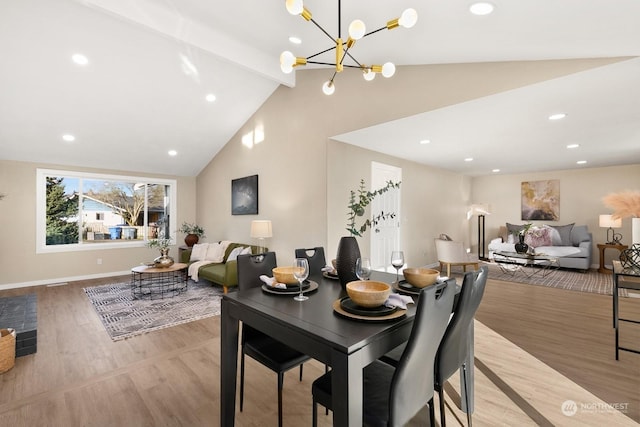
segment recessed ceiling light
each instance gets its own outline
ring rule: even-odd
[[[76,54],[72,55],[72,60],[75,64],[83,66],[87,65],[89,62],[88,58],[85,55],[81,54]]]
[[[482,16],[487,15],[492,13],[494,9],[494,5],[490,3],[486,2],[477,2],[472,4],[469,8],[470,12],[475,15]]]
[[[553,114],[548,117],[549,120],[559,120],[563,119],[568,115],[565,113],[555,113],[557,114]]]
[[[420,143],[420,144],[425,145],[425,144],[429,144],[431,141],[427,139],[423,139],[425,140],[421,140]]]
[[[75,136],[74,136],[70,134],[66,134],[62,136],[63,140],[67,142],[73,142],[75,140]]]
[[[176,156],[177,155],[177,151],[175,150],[169,150],[168,153],[168,155],[172,156]]]
[[[500,172],[500,169],[493,169],[492,171],[493,173],[497,173]]]
[[[289,41],[294,44],[298,45],[302,43],[302,40],[298,37],[294,36],[290,36],[292,37],[289,37]]]
[[[582,160],[575,162],[580,165],[585,164],[588,162],[585,160]]]
[[[210,93],[208,94],[207,94],[205,98],[206,100],[207,101],[211,103],[215,101],[216,100],[216,96],[214,94]]]
[[[464,160],[465,162],[469,162],[473,161],[473,158],[469,157],[470,158],[465,158]]]
[[[570,144],[565,147],[568,149],[574,149],[579,147],[579,144]]]

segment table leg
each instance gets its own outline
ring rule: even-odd
[[[363,367],[360,352],[356,352],[348,355],[334,351],[332,355],[332,396],[334,404],[333,413],[333,424],[336,427],[349,426],[362,426],[363,390]]]
[[[619,317],[618,309],[619,311],[618,302],[618,280],[619,276],[614,273],[613,276],[613,319],[615,331],[615,348],[616,346],[615,355],[615,359],[619,361],[619,326],[618,315]]]
[[[233,427],[235,422],[235,410],[237,369],[239,326],[239,321],[231,316],[229,312],[230,304],[224,297],[221,304],[221,336],[220,353],[221,357],[220,370],[220,425],[223,426]]]

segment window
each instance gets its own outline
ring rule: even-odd
[[[37,169],[37,252],[54,252],[139,246],[154,238],[171,238],[176,230],[175,217],[176,181],[156,178],[119,176],[55,170]]]

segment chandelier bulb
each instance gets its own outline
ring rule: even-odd
[[[335,86],[332,80],[325,82],[322,87],[323,93],[326,95],[332,95],[335,91]]]
[[[366,30],[366,26],[362,20],[357,19],[353,21],[352,21],[348,28],[349,35],[352,39],[357,40],[361,39],[365,34]]]
[[[369,68],[367,68],[363,73],[363,77],[366,81],[370,81],[374,80],[376,73],[374,72]]]
[[[396,68],[394,64],[390,62],[388,62],[382,65],[382,74],[385,78],[389,78],[391,77],[395,74]]]
[[[418,16],[416,11],[412,8],[407,8],[402,14],[398,21],[399,25],[405,28],[412,28],[416,24]]]
[[[291,14],[294,15],[300,15],[303,11],[303,0],[285,0],[286,6],[287,11]]]

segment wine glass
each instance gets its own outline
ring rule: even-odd
[[[371,263],[369,258],[358,258],[356,262],[356,274],[359,279],[364,281],[369,280],[371,273],[372,268],[371,267]]]
[[[391,255],[391,262],[392,266],[396,269],[396,283],[399,283],[399,270],[404,264],[404,256],[403,251],[393,251]]]
[[[303,294],[302,287],[302,282],[307,279],[309,273],[309,269],[308,260],[305,258],[296,258],[294,262],[294,266],[293,271],[294,276],[298,281],[300,285],[300,294],[293,298],[297,301],[304,301],[309,298]]]

